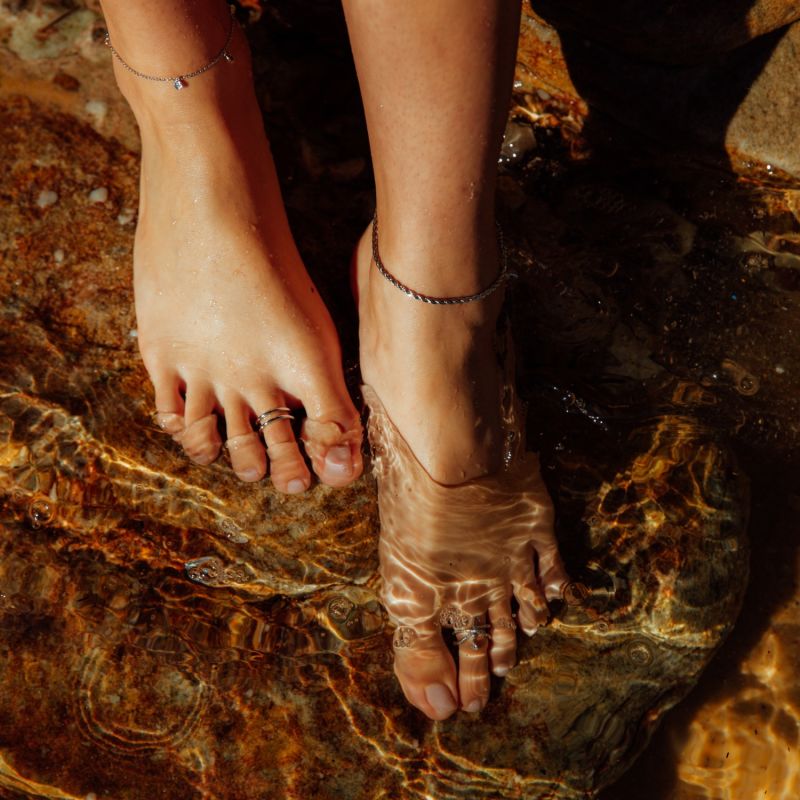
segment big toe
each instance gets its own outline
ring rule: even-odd
[[[398,629],[395,635],[395,672],[407,700],[433,720],[445,720],[457,710],[458,691],[455,664],[437,631],[420,638],[409,647],[397,647],[398,633],[405,629]]]
[[[322,483],[334,487],[342,487],[351,483],[359,477],[363,470],[361,447],[363,433],[360,418],[355,417],[344,417],[343,421],[324,421],[308,418],[304,421],[301,437],[313,468]]]

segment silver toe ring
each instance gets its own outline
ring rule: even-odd
[[[491,626],[484,623],[483,616],[474,616],[467,615],[457,607],[451,605],[442,609],[439,616],[439,623],[444,628],[451,628],[455,635],[456,644],[460,645],[471,641],[473,649],[478,650],[483,643],[491,638],[490,634]]]
[[[399,649],[409,648],[414,645],[418,637],[417,633],[413,628],[406,626],[400,626],[395,631],[393,637],[393,644],[394,648]]]
[[[291,413],[291,409],[287,407],[276,407],[258,415],[256,422],[258,431],[263,431],[271,424],[280,420],[293,420],[294,418]]]
[[[474,624],[467,628],[454,628],[456,642],[459,646],[471,640],[473,649],[478,650],[483,642],[488,641],[491,637],[489,632],[491,626],[484,624]]]
[[[511,617],[501,617],[493,622],[492,625],[493,628],[502,629],[515,630],[517,629],[517,625]]]

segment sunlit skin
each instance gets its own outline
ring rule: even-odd
[[[231,51],[234,63],[223,62],[189,82],[179,95],[169,84],[141,80],[114,62],[118,83],[136,116],[142,140],[141,197],[134,251],[134,283],[140,351],[153,383],[160,423],[198,464],[208,464],[218,457],[222,443],[218,418],[223,418],[232,468],[243,481],[258,481],[268,472],[277,490],[296,494],[310,487],[312,477],[287,419],[271,424],[264,433],[268,451],[253,430],[253,420],[262,412],[281,406],[304,407],[309,420],[303,433],[312,468],[322,482],[342,487],[361,474],[361,424],[344,382],[337,335],[331,319],[302,262],[289,229],[271,154],[253,89],[247,46],[241,30],[235,25]],[[137,66],[149,63],[149,74],[174,75],[176,65],[201,65],[220,49],[231,23],[225,3],[151,2],[129,3],[105,0],[104,9],[115,48]],[[173,20],[172,32],[162,22]]]
[[[401,647],[395,634],[395,671],[408,700],[434,719],[445,719],[459,707],[471,712],[482,710],[488,700],[490,672],[502,677],[516,664],[516,626],[530,636],[549,618],[547,600],[558,597],[568,578],[560,558],[553,530],[553,507],[539,472],[538,457],[524,451],[518,409],[509,386],[506,395],[502,426],[507,442],[507,466],[490,475],[455,485],[440,484],[427,473],[392,422],[371,387],[363,387],[370,410],[369,432],[380,490],[381,537],[379,549],[383,587],[383,601],[395,624],[411,631],[411,645]],[[440,611],[451,607],[491,625],[491,638],[466,639],[459,647],[458,670],[450,654],[441,625]],[[515,623],[512,616],[512,595],[519,605]]]
[[[245,40],[237,29],[232,45],[233,63],[220,63],[181,90],[136,78],[115,63],[116,77],[138,120],[142,137],[142,192],[134,262],[139,344],[154,387],[160,425],[201,465],[215,460],[226,437],[232,467],[243,481],[259,481],[268,471],[278,491],[301,492],[311,485],[311,475],[287,421],[266,428],[266,452],[253,429],[253,419],[268,408],[304,406],[308,419],[301,438],[314,473],[329,486],[344,486],[361,474],[360,422],[344,386],[336,332],[298,254],[290,232],[252,84]],[[489,666],[500,676],[514,665],[516,633],[510,625],[493,630],[490,644],[462,645],[458,666],[449,658],[440,631],[432,625],[443,603],[456,604],[465,614],[510,620],[512,594],[520,603],[519,625],[530,633],[547,618],[546,598],[565,580],[552,531],[552,510],[534,458],[520,461],[514,483],[502,477],[505,434],[501,398],[506,379],[497,366],[495,333],[503,291],[479,302],[449,307],[421,304],[402,294],[373,269],[368,229],[356,250],[361,369],[373,393],[370,408],[393,422],[378,439],[402,442],[403,459],[383,461],[380,477],[384,598],[391,619],[418,632],[418,646],[397,653],[397,673],[408,700],[433,719],[443,719],[459,708],[475,712],[487,703]],[[470,295],[491,283],[500,269],[494,202],[496,163],[506,116],[519,20],[519,3],[491,0],[344,1],[344,7],[366,113],[375,175],[382,259],[401,281],[428,295]],[[218,0],[144,0],[140,3],[103,0],[110,33],[117,50],[150,74],[168,75],[208,62],[225,38],[230,16]],[[467,525],[464,518],[478,488],[452,486],[482,479],[481,526]],[[411,475],[423,501],[412,495],[399,514],[392,489]]]

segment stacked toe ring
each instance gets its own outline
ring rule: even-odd
[[[265,436],[263,443],[261,436],[271,424],[283,420],[292,421],[293,417],[288,407],[275,407],[258,415],[256,419],[256,430],[232,437],[227,440],[226,445],[234,471],[240,479],[246,482],[253,482],[261,480],[266,474],[266,450],[270,449]]]
[[[440,625],[444,628],[451,628],[455,636],[456,643],[461,646],[469,642],[474,650],[480,649],[482,644],[491,639],[491,626],[485,623],[485,615],[477,616],[468,616],[454,606],[448,606],[441,611],[439,619]]]
[[[288,420],[292,421],[294,418],[289,407],[276,407],[258,415],[256,422],[258,431],[263,432],[272,424],[281,420]]]

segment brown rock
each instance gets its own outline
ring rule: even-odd
[[[800,22],[764,36],[736,50],[719,55],[712,63],[689,66],[664,66],[629,56],[618,48],[590,41],[568,30],[557,33],[535,18],[523,18],[518,76],[522,91],[516,95],[522,108],[541,114],[541,100],[535,92],[543,89],[559,98],[573,119],[577,118],[583,135],[591,139],[595,131],[604,139],[614,131],[598,132],[610,119],[648,138],[668,152],[679,150],[690,156],[732,168],[735,172],[771,181],[796,182],[800,180],[800,84],[789,77],[795,73],[800,62]]]
[[[319,487],[302,498],[279,496],[266,485],[241,485],[223,462],[207,469],[191,466],[173,443],[149,423],[149,390],[130,334],[130,226],[117,223],[115,205],[134,202],[136,163],[131,153],[79,123],[20,98],[4,103],[0,156],[14,168],[3,173],[0,195],[10,199],[0,227],[3,326],[0,341],[0,671],[0,795],[149,798],[166,793],[175,800],[212,796],[233,800],[279,797],[367,800],[375,796],[456,798],[587,798],[620,775],[646,742],[662,714],[687,692],[730,629],[738,610],[747,572],[743,495],[726,450],[687,410],[660,414],[633,428],[624,452],[581,460],[569,449],[560,462],[561,536],[578,580],[550,625],[520,645],[520,662],[504,681],[496,681],[487,712],[435,725],[405,703],[391,671],[391,634],[377,598],[376,508],[369,478],[344,492]],[[85,190],[101,184],[109,189],[109,204],[88,204]],[[53,186],[59,202],[40,208],[39,191]],[[335,274],[335,264],[318,254],[325,272]]]
[[[534,12],[560,31],[569,31],[587,39],[605,44],[615,51],[636,55],[648,61],[658,61],[670,64],[687,64],[707,61],[800,18],[800,3],[795,0],[717,0],[713,2],[697,2],[693,0],[656,0],[652,2],[637,0],[622,0],[611,7],[589,0],[529,0]]]

